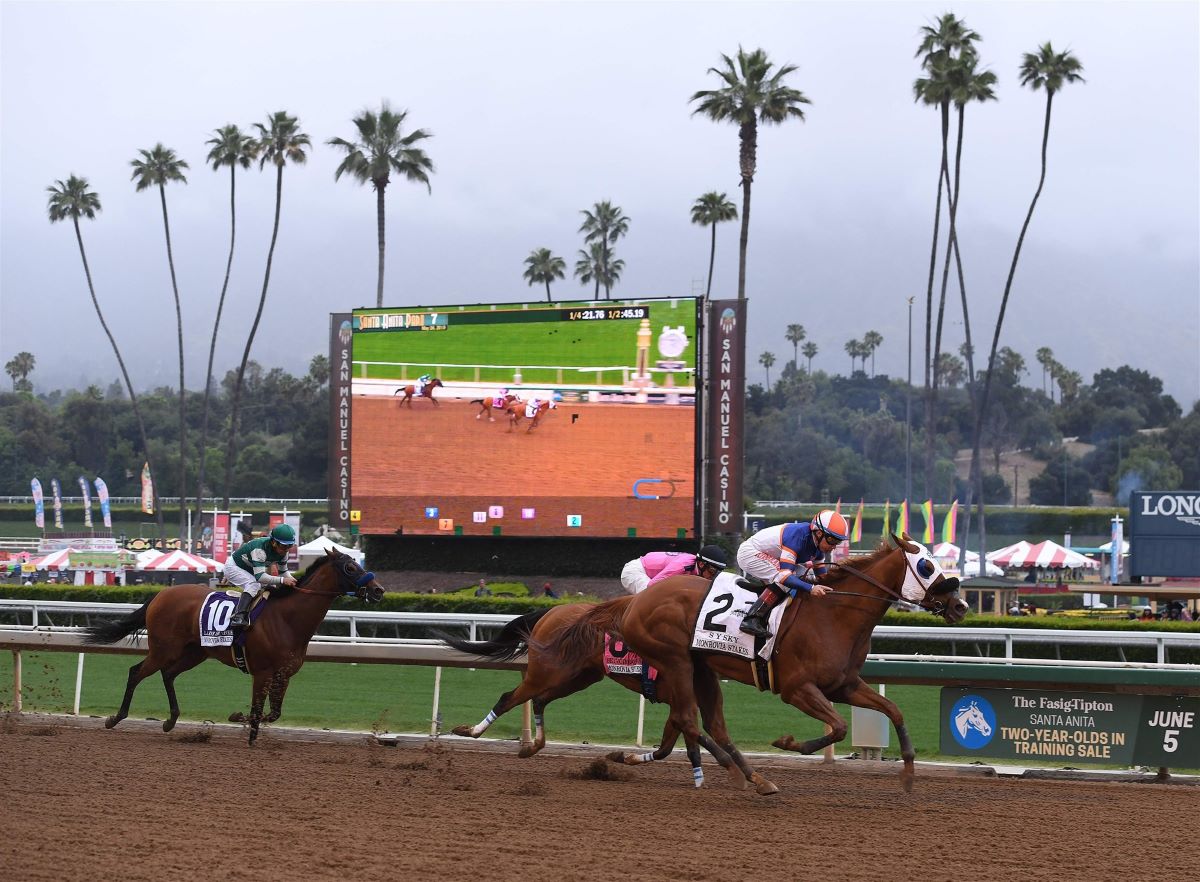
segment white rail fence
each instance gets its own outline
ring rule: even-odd
[[[879,626],[874,632],[874,638],[947,642],[950,652],[944,655],[891,653],[869,655],[868,660],[1033,665],[1048,667],[1108,667],[1125,669],[1198,671],[1200,666],[1169,663],[1170,648],[1200,649],[1200,634],[1142,631],[1092,632],[991,628]],[[436,639],[377,635],[381,625],[398,629],[439,629],[464,634],[469,640],[483,639],[515,618],[504,614],[419,613],[331,610],[307,649],[306,660],[322,662],[426,665],[435,667],[430,735],[439,735],[438,712],[441,696],[441,672],[443,667],[524,670],[524,656],[509,662],[491,662],[452,650]],[[22,651],[52,651],[79,652],[73,710],[79,714],[85,654],[113,654],[140,654],[147,651],[145,636],[106,646],[84,646],[78,618],[109,618],[136,610],[137,604],[87,603],[50,601],[0,600],[0,648],[13,652],[13,709],[20,712],[22,699]],[[1122,661],[1049,658],[1017,654],[1020,646],[1093,646],[1119,650]],[[1126,662],[1124,648],[1154,648],[1155,662]],[[640,695],[636,744],[644,744],[644,700]],[[957,655],[959,643],[975,647],[977,655]],[[990,647],[1003,647],[1003,654],[990,655]],[[983,655],[981,646],[989,646],[989,654]]]

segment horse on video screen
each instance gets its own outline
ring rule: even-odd
[[[598,640],[591,651],[571,666],[560,665],[555,658],[530,646],[531,640],[547,643],[597,605],[588,603],[573,603],[554,606],[517,617],[508,623],[496,638],[486,641],[472,641],[441,635],[443,642],[461,652],[493,661],[507,661],[528,652],[527,664],[520,683],[516,688],[501,695],[489,713],[476,726],[460,725],[451,730],[455,735],[478,738],[501,716],[528,701],[532,701],[535,726],[535,741],[522,741],[518,754],[522,758],[532,757],[546,745],[544,710],[550,702],[588,688],[605,677],[603,637]],[[698,744],[689,740],[686,749],[696,787],[703,783],[699,746],[703,745],[731,775],[744,784],[741,774],[728,755],[702,733]],[[636,764],[666,759],[671,753],[679,733],[668,719],[659,748],[652,752],[626,756],[621,752],[609,756],[615,761]],[[720,713],[721,695],[715,676],[706,666],[698,666],[696,690],[714,696],[716,710]],[[642,676],[635,674],[606,673],[611,679],[633,692],[642,693]],[[702,597],[710,581],[692,576],[692,590]],[[669,702],[670,692],[659,686],[655,700]]]
[[[506,409],[509,421],[509,432],[513,430],[523,418],[530,418],[530,423],[526,430],[527,434],[538,426],[541,418],[549,410],[557,409],[557,404],[552,398],[539,401],[534,405],[533,401],[526,402],[518,401],[509,404]]]
[[[519,403],[523,400],[516,394],[508,393],[502,397],[492,396],[471,400],[470,404],[477,404],[481,407],[480,412],[476,415],[476,419],[481,419],[484,415],[488,416],[488,422],[495,422],[492,412],[494,408],[507,415],[507,408],[514,403]]]
[[[258,735],[260,722],[272,723],[279,719],[288,682],[304,663],[306,647],[336,598],[353,594],[368,602],[379,602],[384,589],[348,555],[329,549],[324,557],[317,560],[294,588],[274,587],[251,629],[246,632],[245,659],[253,678],[249,717],[239,712],[229,717],[231,722],[249,722],[249,742],[252,747]],[[127,717],[134,690],[141,681],[161,670],[171,714],[163,724],[164,733],[172,730],[180,714],[174,686],[175,677],[211,657],[235,667],[231,646],[202,646],[200,616],[206,597],[213,591],[206,585],[181,585],[162,590],[137,610],[118,620],[85,628],[84,643],[93,645],[114,643],[145,629],[149,651],[145,658],[130,668],[124,697],[118,712],[105,720],[105,728],[111,728]],[[227,622],[234,603],[230,597],[217,617]],[[264,718],[263,703],[269,693],[272,712]]]
[[[845,738],[848,726],[831,703],[836,701],[885,713],[897,731],[903,762],[901,780],[905,790],[912,790],[915,752],[899,708],[862,681],[860,671],[869,650],[871,634],[892,602],[906,599],[954,624],[966,616],[967,604],[959,597],[959,579],[946,577],[927,549],[906,535],[891,535],[892,545],[882,544],[875,552],[837,564],[822,580],[833,592],[789,605],[779,623],[771,660],[770,686],[789,704],[830,726],[830,733],[798,744],[790,734],[774,741],[774,747],[810,754]],[[699,737],[694,718],[699,708],[715,741],[730,755],[761,794],[774,793],[778,788],[749,766],[729,737],[721,714],[705,704],[712,697],[693,691],[694,671],[700,666],[708,666],[718,677],[754,684],[754,664],[738,656],[692,649],[693,630],[705,597],[680,577],[670,577],[637,594],[600,604],[546,643],[533,646],[570,668],[589,658],[600,632],[617,635],[659,671],[660,686],[670,698],[670,723],[685,736]]]
[[[425,383],[419,395],[415,393],[416,388],[415,384],[411,384],[398,388],[394,393],[394,397],[404,394],[397,406],[407,405],[411,409],[413,397],[422,397],[427,398],[436,406],[440,406],[438,401],[433,397],[433,390],[444,385],[440,378],[435,378]]]

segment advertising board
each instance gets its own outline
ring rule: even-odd
[[[694,298],[492,304],[355,310],[351,319],[349,502],[360,533],[382,535],[693,538],[697,527],[698,394],[701,357],[699,301]]]
[[[1200,577],[1200,491],[1133,491],[1130,498],[1130,574],[1135,577]]]
[[[1116,765],[1191,768],[1200,767],[1200,699],[1181,697],[1016,689],[1011,690],[945,686],[941,692],[941,753],[948,755],[988,757],[1043,764],[1047,761],[1071,764],[1080,762]]]

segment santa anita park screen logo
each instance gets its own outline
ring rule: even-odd
[[[977,695],[966,695],[959,699],[954,705],[950,715],[949,722],[951,733],[958,744],[968,749],[979,749],[985,746],[991,741],[996,728],[996,713],[987,700]]]

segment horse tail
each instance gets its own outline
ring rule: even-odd
[[[518,617],[509,622],[495,639],[484,641],[471,641],[452,637],[441,633],[437,635],[442,642],[459,651],[493,661],[510,661],[525,652],[534,625],[554,607],[548,607]]]
[[[530,649],[546,653],[551,657],[556,657],[565,668],[572,669],[582,664],[597,651],[605,633],[609,633],[622,640],[621,628],[623,619],[635,595],[621,597],[598,605],[583,615],[575,622],[545,643],[531,638],[528,642]]]
[[[128,636],[136,636],[136,632],[146,629],[146,616],[149,600],[138,609],[117,620],[90,626],[83,630],[84,637],[83,642],[91,645],[112,644]]]
[[[480,398],[482,399],[475,399],[471,400],[470,404],[483,404],[484,399]]]

